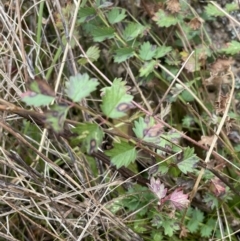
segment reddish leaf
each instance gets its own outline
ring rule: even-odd
[[[163,183],[162,185],[160,179],[156,179],[156,181],[154,177],[152,177],[150,181],[150,186],[148,183],[148,185],[150,189],[160,200],[165,197],[167,192],[167,187],[166,189]]]
[[[182,190],[178,189],[176,189],[176,190],[165,198],[163,202],[168,201],[170,201],[170,204],[175,208],[179,210],[181,210],[185,208],[187,208],[188,204],[189,204],[188,195],[189,194],[184,194]]]

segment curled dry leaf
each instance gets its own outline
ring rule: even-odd
[[[223,115],[226,109],[229,99],[229,95],[224,96],[224,95],[221,94],[218,101],[215,102],[215,107],[217,116],[218,115]]]
[[[196,17],[192,19],[191,20],[189,23],[190,28],[194,30],[200,29],[200,28],[204,21],[203,19],[199,17]]]
[[[183,51],[179,54],[181,55],[181,60],[182,58],[185,69],[189,72],[194,72],[200,70],[200,65],[198,61],[194,55],[192,55],[189,59],[188,58],[189,54],[190,53],[185,52],[187,51]],[[185,62],[187,59],[188,59],[188,60],[189,61]]]
[[[227,135],[229,135],[231,130],[232,130],[233,124],[235,123],[235,119],[231,118],[228,116],[227,117],[225,123],[225,124]]]
[[[213,75],[208,78],[204,80],[204,85],[207,86],[213,86],[211,85],[218,87],[223,84],[227,84],[231,83],[231,81],[228,77],[227,75],[217,76],[219,75]]]
[[[226,192],[226,186],[221,180],[216,177],[214,177],[211,181],[211,187],[210,187],[213,192],[215,195],[216,196],[218,197],[224,195]]]
[[[197,142],[199,143],[199,144],[210,147],[213,141],[214,137],[214,135],[212,136],[201,136],[201,140]]]
[[[167,3],[167,10],[168,10],[172,13],[177,13],[179,12],[181,8],[180,9],[180,4],[178,0],[168,0]]]
[[[230,66],[235,62],[231,59],[233,58],[228,58],[230,59],[217,59],[212,65],[211,63],[210,70],[211,74],[214,75],[218,75],[224,73],[225,73],[229,70]]]
[[[180,238],[183,238],[188,236],[188,231],[189,233],[188,229],[184,226],[182,226],[181,229],[180,236],[179,234]]]

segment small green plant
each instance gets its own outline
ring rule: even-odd
[[[20,96],[23,103],[36,109],[24,113],[13,107],[7,109],[39,123],[49,130],[49,140],[54,140],[62,145],[55,148],[54,143],[49,145],[45,159],[41,156],[45,163],[44,175],[49,175],[44,181],[53,183],[55,198],[44,199],[44,203],[56,205],[52,210],[63,210],[68,203],[72,210],[76,210],[75,202],[79,206],[84,205],[86,212],[79,218],[73,211],[68,219],[69,211],[54,219],[54,225],[49,221],[52,214],[42,222],[47,227],[57,226],[57,221],[61,218],[63,226],[67,228],[62,233],[62,240],[70,237],[79,240],[96,233],[95,239],[110,240],[124,230],[124,240],[132,240],[135,234],[139,240],[194,240],[225,239],[232,236],[235,222],[239,222],[239,215],[236,208],[239,203],[239,147],[240,139],[237,128],[239,122],[238,103],[240,98],[235,88],[235,78],[231,67],[240,50],[240,43],[236,38],[222,43],[214,42],[214,34],[209,32],[209,26],[223,16],[235,22],[230,15],[239,8],[234,2],[221,7],[213,1],[203,5],[182,0],[143,1],[141,8],[144,17],[139,16],[133,1],[131,7],[124,5],[123,1],[118,1],[118,5],[106,0],[87,1],[74,2],[68,1],[60,7],[60,12],[51,16],[55,23],[46,26],[47,31],[57,31],[56,37],[43,36],[50,40],[48,45],[38,46],[40,56],[36,63],[36,73],[42,72],[39,66],[47,66],[46,81],[36,77],[27,83],[27,90]],[[51,87],[50,76],[62,77],[60,86],[55,92]],[[23,134],[34,132],[34,138],[39,139],[36,126],[32,129],[24,122],[26,129]],[[39,14],[50,13],[48,3],[43,2]],[[44,138],[38,143],[34,143],[39,149],[33,155],[37,162]],[[98,224],[90,231],[92,216]],[[59,76],[55,67],[57,61],[62,68]],[[41,27],[35,40],[40,45]],[[42,164],[30,164],[41,171]],[[62,178],[59,182],[51,168]],[[110,227],[109,220],[114,220],[114,228]],[[40,109],[39,117],[37,122],[34,117]],[[50,206],[39,211],[45,214]],[[44,21],[39,15],[38,26]],[[72,225],[72,219],[78,219],[77,224]],[[67,153],[63,153],[62,146],[66,147]],[[52,61],[48,62],[48,56],[53,56]],[[65,191],[64,184],[65,180],[68,185]],[[66,195],[68,200],[60,201]],[[76,2],[80,5],[76,11]],[[57,42],[60,48],[55,48]]]

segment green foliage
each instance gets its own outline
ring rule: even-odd
[[[176,224],[175,220],[165,219],[166,220],[162,221],[162,226],[164,229],[164,234],[170,237],[173,236],[174,232],[180,229],[180,227]]]
[[[71,76],[69,82],[66,82],[66,93],[69,98],[73,101],[75,102],[79,102],[84,98],[89,95],[90,95],[90,93],[94,91],[99,84],[97,80],[98,79],[89,79],[89,78],[88,74],[84,73],[86,74],[78,74],[74,76]]]
[[[226,48],[221,49],[220,52],[227,54],[232,55],[238,54],[240,50],[240,43],[237,41],[231,41]]]
[[[156,50],[156,46],[152,46],[149,42],[145,42],[141,45],[139,53],[141,58],[144,60],[150,60],[154,57]]]
[[[101,42],[107,39],[110,39],[114,37],[114,32],[115,32],[113,28],[109,27],[102,26],[98,27],[100,26],[96,27],[94,27],[90,30],[90,34],[93,36],[93,40],[96,42]]]
[[[162,126],[160,125],[156,125],[153,117],[149,116],[145,117],[146,118],[141,117],[137,120],[139,121],[134,121],[134,126],[133,130],[135,134],[139,139],[149,142],[157,142],[162,131]]]
[[[120,48],[116,50],[115,49],[114,62],[119,63],[123,62],[127,60],[133,56],[134,56],[134,49],[130,47],[123,47],[125,48]]]
[[[188,213],[188,214],[190,217],[189,221],[187,222],[187,226],[188,230],[192,233],[194,233],[199,229],[200,225],[203,221],[204,217],[204,215],[200,210],[196,209],[189,208]]]
[[[155,67],[156,66],[158,62],[154,60],[149,61],[151,62],[145,62],[145,64],[141,67],[139,71],[140,73],[140,77],[144,77],[143,76],[147,77],[150,73],[154,71]]]
[[[122,34],[123,34],[123,37],[125,41],[129,41],[134,39],[141,34],[142,34],[145,29],[143,25],[136,23],[132,22],[127,25],[127,26],[124,30]]]
[[[130,95],[126,93],[127,91],[125,86],[125,82],[120,79],[116,78],[116,80],[115,78],[111,87],[106,87],[102,89],[103,93],[101,109],[106,116],[110,118],[119,118],[125,116],[126,114],[125,112],[131,108],[131,101],[133,100],[133,96]]]
[[[86,55],[89,59],[91,62],[94,62],[98,60],[100,56],[100,52],[99,47],[93,46],[91,46],[91,48],[90,46],[86,52]],[[82,65],[87,64],[85,63],[89,63],[88,62],[87,58],[83,57],[82,58],[78,60],[78,63]]]
[[[201,232],[202,237],[210,238],[212,234],[212,233],[214,230],[215,229],[217,220],[213,219],[214,218],[209,218],[207,221],[207,223],[202,225],[201,228],[200,232]]]
[[[157,25],[161,27],[169,27],[173,25],[177,24],[178,20],[177,18],[172,15],[166,13],[164,10],[160,9],[156,14],[155,12],[155,16],[153,18],[154,21],[156,21]]]
[[[77,127],[72,129],[73,132],[78,134],[79,136],[73,140],[75,144],[80,143],[82,144],[82,149],[88,153],[91,153],[98,150],[98,148],[102,143],[103,138],[104,134],[102,130],[97,124],[93,123],[82,123],[75,126]]]
[[[55,132],[59,133],[63,131],[64,127],[65,120],[69,109],[69,107],[65,105],[60,105],[56,104],[52,106],[51,105],[50,110],[47,111],[45,115],[46,116],[45,123],[51,127]]]
[[[156,49],[154,57],[156,58],[160,58],[163,57],[172,50],[172,47],[168,46],[159,46],[161,47],[157,47],[157,49]]]
[[[211,117],[206,117],[206,113],[218,120],[223,116],[218,115],[213,100],[208,97],[216,94],[221,99],[221,93],[210,93],[210,86],[220,91],[219,82],[226,93],[230,89],[229,84],[230,77],[225,75],[228,69],[228,61],[218,62],[218,53],[222,56],[230,55],[234,58],[240,53],[240,43],[236,40],[226,43],[222,49],[217,49],[206,26],[211,21],[217,21],[216,16],[226,16],[223,12],[210,3],[201,14],[194,8],[197,2],[177,1],[153,1],[152,6],[141,6],[145,13],[139,17],[137,12],[130,12],[137,7],[133,5],[126,9],[107,0],[83,0],[78,11],[78,17],[70,43],[71,47],[62,75],[67,76],[74,71],[84,69],[84,73],[69,77],[65,87],[61,86],[57,94],[42,82],[32,81],[27,92],[22,95],[22,100],[28,105],[35,107],[44,107],[55,100],[56,104],[41,109],[45,127],[50,128],[59,135],[68,134],[70,124],[76,126],[71,129],[70,148],[81,149],[81,155],[86,161],[86,169],[95,179],[84,179],[92,185],[99,184],[99,176],[103,177],[98,164],[110,159],[113,166],[128,173],[128,169],[144,181],[149,188],[137,186],[135,179],[128,191],[120,185],[113,188],[109,186],[108,204],[106,207],[117,217],[121,216],[123,222],[136,232],[145,240],[180,240],[179,235],[188,240],[216,238],[219,232],[216,222],[214,210],[223,202],[227,205],[230,196],[227,188],[223,187],[222,197],[211,186],[214,175],[210,170],[206,170],[197,190],[203,199],[198,201],[212,212],[210,213],[199,211],[193,201],[185,217],[181,211],[189,205],[189,194],[200,170],[194,167],[200,159],[193,148],[187,147],[198,141],[203,134],[208,135],[217,129],[218,122],[209,121]],[[58,53],[52,61],[39,64],[41,58],[45,60],[45,47],[38,41],[40,54],[35,69],[44,76],[44,71],[40,67],[54,66],[61,61],[62,49],[68,40],[68,35],[72,22],[75,5],[68,2],[61,10],[67,23],[62,23],[60,14],[56,15],[56,25],[61,41]],[[221,143],[221,148],[215,149],[223,156],[229,158],[235,149],[234,157],[230,160],[238,166],[239,144]],[[228,166],[228,171],[222,166],[218,170],[227,181],[237,180],[237,173]],[[229,13],[238,9],[238,3],[226,4],[223,10]],[[232,119],[225,120],[224,131],[231,133]],[[223,77],[219,73],[224,72],[225,80],[212,79],[214,65],[218,78]],[[46,75],[53,84],[58,73],[50,72]],[[145,169],[141,177],[135,163],[136,159]],[[232,106],[228,117],[233,117],[238,121],[238,114]],[[104,172],[104,181],[108,182],[112,180],[111,172]],[[193,97],[179,81],[184,82],[199,99]],[[183,217],[186,233],[180,229],[180,221]],[[49,44],[51,51],[55,51],[56,39]],[[77,179],[82,170],[80,169],[70,175]],[[197,149],[197,153],[204,154],[201,149]],[[233,211],[229,207],[226,216]],[[240,100],[230,99],[235,104]],[[67,115],[71,119],[65,123]],[[156,150],[151,143],[157,144]],[[83,57],[82,48],[86,54]],[[192,102],[190,107],[186,102]],[[187,141],[182,138],[185,134]],[[131,216],[132,224],[128,221]],[[225,89],[225,82],[229,85]],[[220,101],[224,110],[224,103]],[[69,103],[64,105],[58,103]]]
[[[213,4],[209,3],[205,8],[206,13],[208,16],[212,16],[217,17],[217,16],[221,17],[225,16],[225,13],[217,8]],[[239,7],[237,3],[229,3],[231,4],[226,4],[226,6],[222,9],[224,10],[228,13],[230,13],[231,12],[239,9]]]
[[[107,13],[108,20],[110,24],[114,24],[120,22],[124,19],[126,18],[125,9],[113,8],[112,10]]]
[[[199,160],[199,159],[196,155],[195,153],[194,155],[194,149],[189,147],[188,147],[184,150],[184,154],[183,161],[180,161],[177,165],[180,170],[185,174],[187,174],[189,172],[193,172],[194,170],[194,166]]]
[[[80,8],[78,13],[79,15],[78,22],[81,23],[85,21],[89,18],[93,17],[96,13],[96,10],[94,8],[90,7],[82,7],[84,8]]]
[[[220,16],[224,16],[225,14],[216,7],[210,3],[205,7],[206,14],[209,16],[213,16],[215,17]]]
[[[55,99],[55,94],[53,90],[52,91],[49,85],[43,80],[34,80],[30,82],[29,86],[29,90],[21,95],[22,101],[24,101],[27,105],[31,105],[35,107],[43,106],[48,105]]]
[[[54,97],[46,95],[35,93],[37,92],[28,91],[21,95],[22,99],[27,105],[31,105],[35,107],[43,106],[48,105],[54,100]]]
[[[206,193],[204,197],[204,202],[207,203],[205,204],[211,208],[211,209],[218,208],[219,204],[219,202],[217,198],[217,197],[214,196],[210,193]]]
[[[135,147],[128,143],[123,141],[120,143],[115,143],[113,149],[105,151],[105,154],[111,157],[111,162],[118,168],[125,166],[127,167],[130,163],[135,161],[137,154]]]

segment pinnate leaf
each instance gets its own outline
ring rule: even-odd
[[[131,108],[132,108],[131,100],[132,101],[133,100],[133,96],[126,93],[127,90],[125,86],[125,82],[120,79],[116,78],[116,80],[115,78],[111,87],[106,87],[102,89],[103,93],[102,103],[101,108],[103,112],[107,117],[112,118],[119,118],[125,116],[126,114],[125,112]]]
[[[87,57],[88,57],[91,62],[97,61],[100,56],[100,52],[99,48],[95,46],[91,46],[86,52]],[[79,61],[78,59],[78,63],[83,65],[87,63],[88,63],[88,59],[84,57],[82,57]]]
[[[118,49],[115,52],[114,58],[114,62],[119,63],[123,62],[132,57],[133,55],[134,57],[134,49],[130,47],[126,47]]]
[[[54,99],[54,97],[46,95],[36,93],[36,92],[31,91],[27,91],[21,95],[22,101],[24,101],[27,105],[31,105],[35,107],[44,106],[50,104]]]
[[[109,27],[102,26],[100,27],[95,27],[97,26],[93,27],[91,31],[91,35],[93,36],[93,40],[96,42],[101,42],[107,39],[110,39],[114,37],[114,32],[115,32],[113,28]]]
[[[184,154],[183,161],[180,161],[177,165],[180,170],[185,174],[187,174],[187,172],[193,172],[194,165],[199,161],[199,159],[196,155],[195,153],[194,155],[194,149],[189,147],[187,147],[184,152]]]
[[[137,121],[134,121],[134,126],[133,130],[137,138],[141,139],[145,141],[151,142],[155,142],[159,140],[160,134],[162,133],[163,129],[163,125],[159,124],[156,124],[154,118],[150,116],[148,116],[144,118],[140,117]]]
[[[177,230],[179,230],[179,225],[177,224],[176,223],[174,219],[170,220],[172,219],[165,219],[162,223],[162,225],[164,229],[164,234],[169,236],[169,237],[173,236],[174,232]]]
[[[152,60],[148,62],[145,62],[143,66],[141,67],[139,71],[140,73],[140,77],[144,77],[143,76],[147,77],[150,73],[154,71],[155,66],[157,65],[158,61]]]
[[[123,37],[125,41],[129,41],[135,39],[138,35],[142,34],[145,28],[145,27],[140,24],[132,22],[131,23],[130,22],[124,30],[123,33]]]
[[[219,16],[224,16],[225,14],[216,7],[213,5],[209,3],[205,8],[205,13],[206,11],[207,16],[212,16],[216,17]]]
[[[45,123],[52,128],[55,132],[59,133],[63,131],[64,127],[64,125],[69,108],[69,107],[65,105],[60,105],[56,104],[52,106],[51,105],[50,110],[49,110],[45,113],[46,119],[45,118]]]
[[[92,17],[96,14],[96,10],[94,8],[90,7],[82,7],[84,8],[80,8],[78,12],[79,16],[78,22],[81,23]]]
[[[199,227],[199,224],[203,221],[204,217],[203,213],[199,210],[197,209],[193,209],[191,213],[192,213],[191,217],[187,224],[187,227],[190,232],[193,233],[197,231]]]
[[[76,143],[81,143],[82,145],[83,150],[87,152],[87,153],[91,153],[98,150],[98,148],[102,143],[103,138],[104,134],[102,130],[97,124],[93,123],[82,123],[75,126],[77,127],[72,129],[73,132],[78,134],[78,137],[72,140]]]
[[[154,58],[155,56],[155,58],[159,58],[163,57],[172,50],[172,47],[168,46],[161,46],[157,48],[155,54]]]
[[[237,54],[240,52],[240,42],[234,40],[232,41],[229,43],[228,43],[226,48],[221,49],[220,53],[221,52],[223,52],[223,53],[232,55]]]
[[[98,83],[97,79],[91,78],[93,79],[89,79],[89,77],[87,73],[83,74],[79,74],[70,77],[70,82],[69,80],[66,84],[66,93],[69,98],[74,102],[78,102],[89,95],[90,95],[90,93],[94,91],[99,83]]]
[[[44,106],[50,104],[55,98],[55,94],[51,87],[47,84],[47,82],[43,80],[36,77],[36,79],[31,81],[29,85],[29,90],[21,95],[22,101],[24,101],[27,105],[31,105],[35,107]]]
[[[161,8],[154,16],[152,19],[155,21],[156,21],[157,25],[161,27],[171,27],[169,26],[173,25],[177,24],[178,21],[179,20],[172,15],[168,14],[163,10]]]
[[[141,58],[144,60],[150,60],[154,57],[156,50],[156,46],[151,45],[149,42],[144,42],[141,46],[139,53]]]
[[[110,24],[114,24],[122,21],[126,16],[125,11],[126,13],[125,9],[122,9],[114,8],[109,12],[107,14],[108,20]]]
[[[137,154],[135,147],[126,142],[123,142],[119,143],[115,143],[113,149],[105,151],[105,154],[111,157],[111,163],[112,163],[118,168],[125,166],[127,167],[130,163],[135,161]]]
[[[207,223],[202,225],[201,228],[200,232],[201,232],[202,237],[210,238],[211,235],[216,225],[217,220],[216,220],[212,218],[208,219]]]

